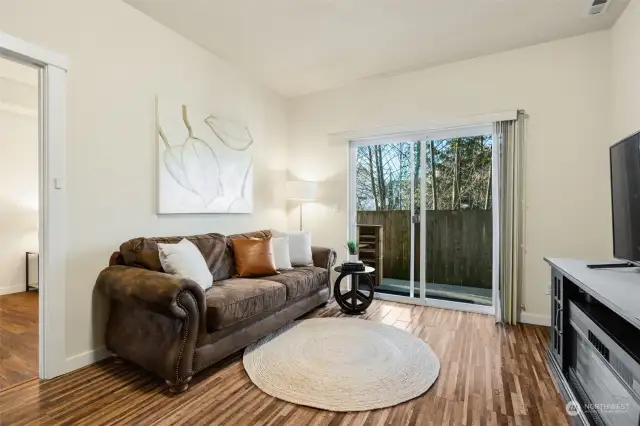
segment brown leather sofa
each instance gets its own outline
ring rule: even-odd
[[[101,272],[97,280],[97,286],[110,300],[110,311],[106,334],[106,347],[120,358],[133,362],[165,379],[173,393],[186,390],[193,375],[328,301],[330,292],[329,271],[335,261],[335,252],[329,248],[312,247],[313,266],[298,267],[277,275],[254,279],[234,278],[235,268],[231,238],[270,238],[270,230],[227,236],[215,233],[185,237],[200,249],[214,278],[214,285],[205,291],[193,281],[164,273],[158,257],[157,243],[178,243],[183,237],[151,238],[137,238],[126,242],[111,257],[109,266]]]

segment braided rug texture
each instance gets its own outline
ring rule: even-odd
[[[243,358],[244,368],[255,385],[271,396],[293,403],[327,410],[343,412],[369,410],[392,406],[419,396],[428,390],[438,377],[440,366],[437,356],[424,341],[409,333],[394,327],[365,320],[345,318],[316,318],[294,322],[263,338],[246,348]]]

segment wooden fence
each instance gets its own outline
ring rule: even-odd
[[[426,211],[426,262],[427,282],[443,284],[453,284],[471,287],[492,288],[492,211],[472,210],[470,211]],[[411,224],[410,211],[357,211],[357,223],[382,225],[384,234],[383,261],[383,277],[410,280],[410,226],[415,226],[415,279],[419,280],[420,238],[420,224]]]

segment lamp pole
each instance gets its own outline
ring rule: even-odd
[[[287,199],[299,201],[299,229],[303,231],[303,203],[316,200],[317,188],[317,182],[299,181],[288,181],[286,187]]]
[[[299,210],[299,214],[300,218],[299,219],[300,227],[300,231],[304,230],[303,229],[303,206],[304,202],[302,201],[300,201]]]

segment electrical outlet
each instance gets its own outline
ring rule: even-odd
[[[551,283],[549,283],[548,286],[548,288],[546,292],[547,295],[551,295]]]

